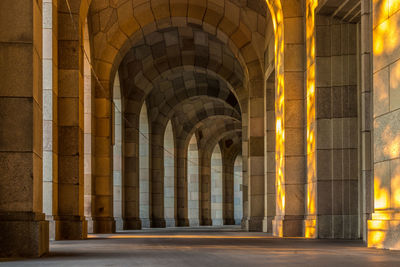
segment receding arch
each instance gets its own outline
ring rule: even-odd
[[[173,129],[171,121],[169,121],[165,130],[164,137],[164,214],[166,223],[166,227],[174,227],[176,224],[175,217],[176,217],[175,190],[175,146]]]

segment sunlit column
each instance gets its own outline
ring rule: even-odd
[[[313,238],[317,237],[317,233],[316,229],[317,225],[316,210],[317,193],[316,172],[316,137],[315,104],[315,68],[316,70],[315,61],[316,52],[315,27],[315,9],[318,4],[318,0],[308,0],[306,4],[306,44],[307,68],[306,72],[307,80],[306,90],[307,112],[307,129],[306,133],[307,143],[307,184],[306,207],[306,218],[304,224],[304,235],[308,238]]]
[[[288,8],[291,12],[286,15],[279,0],[272,1],[267,1],[270,10],[273,22],[275,35],[275,68],[276,82],[275,95],[276,145],[275,157],[276,169],[276,215],[273,221],[273,234],[277,236],[299,236],[303,235],[304,202],[304,189],[305,175],[303,167],[305,163],[304,150],[304,109],[303,80],[304,74],[303,57],[304,41],[302,35],[293,36],[294,32],[303,32],[303,13],[301,8],[296,9]],[[301,1],[296,1],[291,4],[301,6]],[[290,21],[296,21],[296,23],[286,23]],[[288,83],[291,86],[285,87]]]

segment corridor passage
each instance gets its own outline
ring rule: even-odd
[[[264,233],[254,233],[244,232],[237,227],[224,227],[171,228],[163,229],[147,229],[139,231],[120,232],[116,234],[90,235],[88,240],[72,241],[54,241],[50,243],[50,255],[41,258],[29,260],[21,260],[11,259],[7,262],[0,262],[0,266],[174,266],[230,266],[325,266],[400,266],[400,251],[368,249],[359,241],[317,240],[307,240],[298,238],[288,239],[280,239],[272,237]]]

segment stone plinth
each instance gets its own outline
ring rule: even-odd
[[[87,222],[83,216],[54,216],[55,228],[55,240],[79,240],[87,238]]]
[[[138,230],[142,229],[142,223],[140,219],[139,218],[135,218],[131,217],[132,218],[124,218],[123,221],[123,229],[126,230]]]
[[[303,236],[303,216],[293,216],[288,215],[284,216],[276,216],[274,220],[272,221],[273,229],[273,234],[274,236],[283,237],[298,237]]]
[[[5,257],[38,257],[49,252],[49,225],[45,218],[44,214],[31,212],[7,212],[5,213],[0,213],[0,258]]]
[[[368,220],[368,247],[379,248],[388,248],[394,250],[400,250],[400,213],[381,212],[375,212],[372,216],[372,220]]]
[[[151,222],[151,228],[164,228],[166,227],[166,223],[165,219],[152,219]]]
[[[92,227],[89,227],[89,229],[91,228],[92,229],[92,233],[115,233],[116,229],[116,223],[113,217],[95,217],[90,221],[88,221],[88,224],[92,224]]]

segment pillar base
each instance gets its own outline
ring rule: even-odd
[[[81,240],[87,238],[87,222],[83,216],[54,216],[55,228],[55,240]]]
[[[123,230],[141,230],[142,228],[141,220],[138,218],[123,218]]]
[[[235,220],[232,218],[228,218],[224,219],[223,225],[235,225]]]
[[[263,227],[262,232],[268,233],[272,233],[273,231],[272,222],[274,218],[274,216],[266,216],[268,217],[264,217],[262,224],[263,224],[262,229]]]
[[[167,227],[176,227],[176,223],[175,219],[171,218],[173,219],[170,218],[165,220],[166,226]]]
[[[46,215],[45,218],[47,222],[48,220],[49,224],[49,239],[52,241],[56,240],[55,239],[56,226],[55,225],[54,216],[50,215]]]
[[[202,219],[200,223],[201,226],[212,226],[212,219]]]
[[[306,216],[306,217],[303,221],[304,237],[307,238],[318,238],[318,236],[317,221],[316,216]]]
[[[164,228],[166,227],[166,223],[165,219],[152,219],[151,222],[151,228]]]
[[[141,227],[144,228],[150,228],[151,226],[151,222],[149,218],[143,218],[139,219],[141,220]]]
[[[248,231],[249,226],[248,225],[248,219],[247,217],[243,217],[240,224],[241,225],[241,229],[247,231]]]
[[[188,222],[189,220],[189,226],[192,227],[196,227],[200,226],[200,222],[199,219],[195,218],[197,219],[190,219],[189,217]]]
[[[264,217],[251,217],[249,218],[248,218],[246,223],[247,229],[247,231],[252,232],[263,232],[263,225]]]
[[[400,213],[392,212],[376,212],[372,214],[372,219],[368,221],[368,247],[384,249],[400,250]]]
[[[273,229],[273,235],[279,237],[302,237],[303,235],[303,224],[304,216],[288,215],[284,215],[286,216],[275,216],[274,220],[272,221]]]
[[[123,229],[123,218],[119,217],[115,217],[116,227],[116,231],[124,230]]]
[[[90,229],[89,233],[102,234],[115,233],[116,229],[116,223],[113,217],[91,217],[88,221],[88,229]]]
[[[49,252],[49,223],[45,219],[45,215],[42,213],[26,212],[6,212],[4,213],[0,213],[0,258],[9,257],[39,257]]]
[[[179,227],[185,227],[189,226],[189,220],[186,218],[180,218],[179,220],[178,218],[177,225]]]

